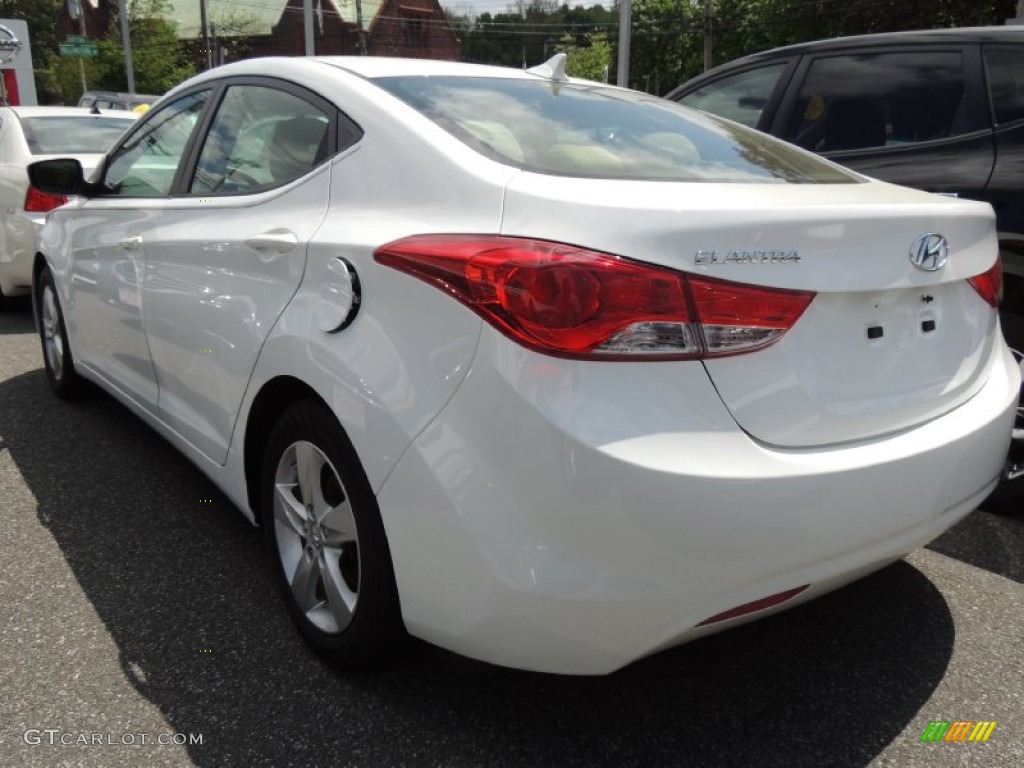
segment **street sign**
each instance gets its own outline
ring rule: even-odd
[[[98,54],[98,46],[91,44],[61,44],[59,47],[60,55],[74,57],[96,57]]]
[[[84,35],[67,35],[65,41],[66,44],[71,45],[82,45],[89,44],[89,38]]]

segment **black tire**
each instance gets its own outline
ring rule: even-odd
[[[76,371],[57,290],[49,267],[44,267],[36,282],[36,321],[39,332],[43,355],[45,373],[52,389],[57,396],[63,399],[72,399],[80,393],[82,381]]]
[[[391,558],[376,499],[352,445],[332,413],[320,403],[305,400],[288,407],[272,429],[265,452],[261,482],[261,521],[276,578],[288,611],[305,640],[322,657],[346,671],[356,672],[375,667],[390,658],[404,636]],[[303,468],[311,468],[303,477]]]

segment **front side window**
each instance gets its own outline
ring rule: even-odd
[[[678,100],[683,105],[698,109],[735,121],[752,128],[756,126],[785,68],[786,63],[779,63],[725,77],[701,87]]]
[[[228,88],[215,116],[203,146],[189,191],[194,194],[245,194],[281,185],[304,175],[327,157],[330,121],[324,111],[296,95],[273,88],[256,85],[236,85]]]
[[[170,194],[178,167],[208,95],[208,91],[200,91],[183,97],[149,116],[144,126],[129,136],[127,140],[113,155],[103,178],[102,194],[131,197],[158,197]]]
[[[996,123],[1001,125],[1024,118],[1024,48],[987,50],[985,56],[991,102]]]
[[[958,51],[931,51],[841,55],[818,58],[813,61],[801,86],[786,138],[804,148],[818,152],[899,147],[956,136],[983,127],[973,124],[966,102],[963,55]]]
[[[554,83],[539,79],[440,76],[436,77],[386,77],[373,82],[401,99],[479,152],[501,162],[539,173],[579,177],[702,182],[819,183],[850,183],[858,180],[854,176],[751,129],[651,96],[588,83]]]

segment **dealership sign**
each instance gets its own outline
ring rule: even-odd
[[[0,64],[7,64],[13,61],[21,49],[23,44],[11,29],[4,25],[0,25]]]

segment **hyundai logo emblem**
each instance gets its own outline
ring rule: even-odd
[[[948,241],[944,236],[933,233],[928,233],[916,238],[909,250],[910,261],[913,265],[924,271],[937,271],[943,268],[948,260],[949,250]]]

